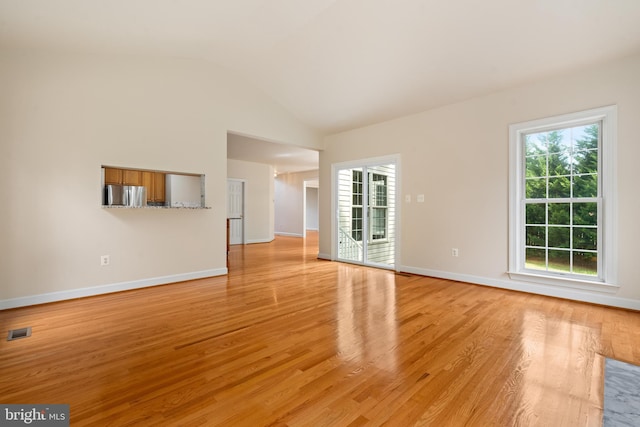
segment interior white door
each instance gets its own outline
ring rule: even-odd
[[[227,217],[229,220],[229,243],[232,245],[244,243],[244,182],[240,180],[228,180],[228,187],[227,192],[228,202],[227,204],[228,208]]]

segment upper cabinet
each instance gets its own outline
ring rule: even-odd
[[[161,172],[144,171],[142,174],[142,185],[146,187],[147,191],[147,203],[164,203],[166,199],[165,184],[166,178],[166,174]]]
[[[140,186],[144,185],[142,176],[143,172],[138,170],[131,170],[126,169],[122,170],[123,174],[123,180],[122,184],[125,185],[136,186]],[[149,191],[149,189],[146,190]]]
[[[104,167],[104,185],[123,185],[123,170],[116,168]]]
[[[103,169],[105,170],[104,177],[105,184],[118,185],[130,185],[139,186],[143,185],[142,172],[143,171],[126,169],[106,167]]]

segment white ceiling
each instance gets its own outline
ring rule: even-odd
[[[362,126],[485,94],[584,66],[640,52],[640,0],[230,0],[0,0],[0,45],[24,47],[29,46],[123,53],[135,53],[199,58],[214,62],[244,76],[306,123],[324,134]]]
[[[317,151],[257,139],[235,134],[227,133],[227,158],[252,162],[269,164],[274,167],[274,172],[278,174],[285,173],[300,172],[314,170],[318,170],[319,154]]]

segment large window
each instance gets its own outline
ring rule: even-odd
[[[510,273],[538,277],[546,283],[563,283],[569,280],[573,287],[580,282],[610,284],[615,280],[613,222],[615,203],[615,189],[613,165],[615,144],[615,106],[510,126],[511,152],[511,178]]]

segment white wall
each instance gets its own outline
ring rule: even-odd
[[[318,178],[318,171],[308,171],[306,172],[279,174],[275,180],[275,230],[276,234],[296,236],[304,236],[304,180],[313,180]]]
[[[317,231],[319,226],[318,220],[319,216],[318,214],[319,204],[319,196],[317,187],[306,187],[306,230],[312,230]]]
[[[245,180],[245,240],[247,244],[269,242],[274,239],[274,169],[271,165],[228,159],[227,164],[227,177]]]
[[[0,52],[0,228],[2,245],[0,251],[0,308],[11,307],[216,274],[226,273],[225,241],[226,193],[226,137],[229,130],[315,149],[321,148],[317,136],[271,100],[231,73],[201,61],[5,50]],[[104,164],[135,168],[176,171],[206,175],[206,210],[106,209],[101,207],[100,167]],[[111,256],[111,266],[100,267],[100,255]]]
[[[331,163],[396,154],[401,155],[401,240],[399,269],[413,272],[607,304],[640,308],[640,283],[637,279],[637,245],[640,240],[640,199],[637,188],[636,162],[640,159],[639,122],[640,110],[640,55],[624,60],[587,68],[577,72],[455,104],[325,138],[325,150],[320,152],[320,186],[331,189]],[[508,276],[508,125],[513,123],[603,106],[618,104],[618,218],[619,290],[615,296],[536,286],[512,281]],[[333,250],[331,228],[331,191],[322,191],[320,197],[320,255],[329,258]],[[456,258],[450,256],[452,247],[459,248],[460,256]],[[425,194],[426,203],[416,203],[417,194]],[[412,203],[404,203],[404,195],[412,195]]]

